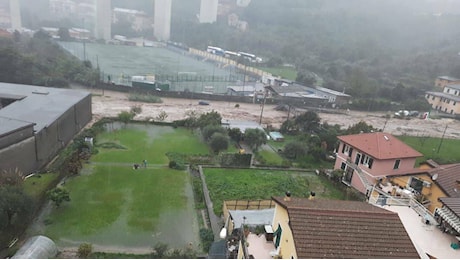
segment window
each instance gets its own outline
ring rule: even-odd
[[[456,105],[456,101],[454,101],[453,103],[454,107]]]
[[[434,97],[433,95],[432,100],[435,100],[435,96]]]
[[[349,156],[350,158],[352,155],[353,148],[352,148],[349,146],[345,144],[344,144],[342,149],[342,153]]]
[[[357,153],[355,160],[355,164],[358,165],[362,157],[363,156],[359,153]]]
[[[394,164],[393,170],[394,169],[399,169],[400,163],[400,159],[397,159]]]
[[[282,229],[280,225],[281,224],[278,224],[278,228],[277,229],[273,234],[274,237],[276,237],[275,242],[275,248],[278,248],[280,243],[282,233]]]
[[[410,187],[419,193],[421,193],[423,188],[423,180],[420,179],[415,177],[411,177],[409,184],[409,188]]]
[[[347,163],[343,162],[342,161],[341,166],[340,168],[345,171],[346,169],[346,164]]]
[[[372,169],[373,160],[374,159],[369,156],[365,155],[364,155],[361,160],[361,164],[362,164],[370,169]]]

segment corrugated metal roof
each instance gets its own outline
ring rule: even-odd
[[[66,89],[52,88],[27,85],[4,83],[0,83],[0,95],[21,96],[25,97],[1,109],[0,110],[0,117],[4,118],[8,118],[28,123],[34,123],[34,131],[39,131],[52,123],[66,111],[68,110],[81,100],[90,95],[89,92]],[[13,121],[9,121],[10,125],[0,128],[0,136],[19,123]]]

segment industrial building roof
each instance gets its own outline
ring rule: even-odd
[[[7,135],[19,129],[34,125],[34,123],[17,120],[16,119],[0,117],[0,137]]]
[[[73,106],[81,100],[90,95],[89,92],[66,89],[53,88],[6,83],[0,83],[0,97],[22,97],[0,110],[0,136],[6,134],[12,130],[26,126],[28,124],[34,124],[34,131],[38,132],[52,123]]]

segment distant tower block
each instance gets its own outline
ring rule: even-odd
[[[107,41],[111,39],[112,12],[111,5],[111,0],[96,0],[96,20],[95,37],[98,39],[103,39]]]
[[[216,22],[217,18],[218,4],[218,0],[201,0],[200,10],[199,21],[201,23],[212,23]]]
[[[171,12],[172,0],[154,0],[154,35],[157,40],[162,41],[168,41],[170,38],[171,16]]]
[[[20,7],[19,0],[9,0],[10,14],[11,27],[12,29],[20,31],[22,28],[21,20]]]

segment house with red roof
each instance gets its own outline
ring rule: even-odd
[[[314,197],[306,198],[294,198],[286,197],[272,197],[276,203],[272,229],[274,230],[273,239],[276,249],[276,257],[285,259],[330,258],[334,259],[343,258],[347,259],[358,258],[407,258],[412,259],[427,258],[423,250],[418,250],[411,240],[397,213],[369,204],[365,202],[316,199]]]
[[[362,193],[367,194],[372,188],[377,181],[392,175],[400,175],[413,170],[415,165],[416,159],[424,156],[389,133],[377,132],[341,136],[338,137],[339,141],[339,145],[336,154],[336,159],[334,169],[341,169],[345,172],[341,181],[345,184],[353,187]]]

